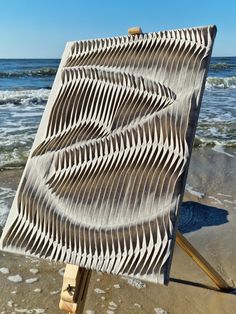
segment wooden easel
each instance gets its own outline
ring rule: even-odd
[[[90,278],[92,273],[92,271],[75,265],[67,264],[65,270],[62,288],[61,293],[61,297],[59,305],[60,310],[66,311],[70,314],[82,314],[84,309],[85,302]],[[191,244],[178,230],[176,236],[176,241],[180,248],[184,250],[196,263],[216,285],[221,291],[229,292],[235,289],[228,284],[222,277],[205,259]],[[143,33],[140,27],[129,28],[128,31],[129,35],[134,35]]]

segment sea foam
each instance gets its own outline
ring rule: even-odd
[[[30,90],[7,90],[1,91],[0,89],[0,106],[5,105],[9,106],[14,105],[22,105],[26,106],[31,105],[45,104],[48,98],[50,91],[49,89],[32,89]]]
[[[233,77],[208,77],[207,80],[206,84],[206,88],[208,88],[208,89],[213,87],[216,88],[236,88],[236,76],[231,76]]]

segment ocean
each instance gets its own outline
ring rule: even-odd
[[[50,91],[60,60],[58,59],[0,59],[0,170],[24,166],[48,98]],[[209,146],[222,151],[227,147],[236,147],[236,57],[213,57],[211,62],[202,104],[194,146],[195,148]]]

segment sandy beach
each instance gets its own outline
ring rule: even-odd
[[[83,314],[236,314],[236,45],[236,1],[220,2],[196,1],[189,3],[178,1],[129,2],[125,1],[13,1],[1,1],[0,97],[0,314],[64,314],[59,309],[59,305],[66,264],[15,253],[22,249],[38,256],[50,256],[56,260],[71,261],[99,270],[125,274],[134,274],[150,281],[93,271],[90,280]],[[221,291],[191,257],[173,241],[174,231],[179,231],[233,289]],[[182,182],[186,183],[184,195],[179,196]],[[23,179],[22,173],[30,155],[29,162]],[[178,211],[176,206],[181,198],[182,204]],[[168,285],[159,284],[169,279]],[[188,170],[189,154],[192,149]]]
[[[236,268],[235,264],[236,252],[235,232],[236,228],[236,177],[234,171],[236,167],[236,155],[233,149],[222,152],[216,151],[210,148],[201,148],[193,150],[186,189],[179,224],[179,229],[224,278],[230,285],[234,285],[236,280]],[[196,314],[200,313],[215,314],[231,314],[236,313],[236,295],[232,293],[225,293],[219,292],[211,281],[181,249],[176,244],[171,271],[171,279],[168,287],[99,273],[93,273],[89,288],[85,309],[86,314],[114,314],[145,313],[150,314],[154,313],[162,314],[166,313],[175,314],[187,313]],[[0,252],[0,283],[1,289],[0,302],[0,314],[15,313],[45,313],[50,314],[59,313],[58,305],[63,276],[64,264],[50,263],[46,261]],[[0,171],[1,188],[9,191],[15,191],[23,169],[16,170]],[[9,208],[13,197],[11,192],[5,201]]]

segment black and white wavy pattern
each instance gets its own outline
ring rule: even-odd
[[[175,233],[178,209],[183,193],[190,152],[198,116],[202,93],[213,42],[216,30],[214,26],[188,29],[78,42],[71,43],[58,72],[58,77],[53,89],[54,96],[49,100],[31,155],[29,159],[6,227],[2,239],[2,247],[7,250],[20,252],[60,261],[110,273],[134,276],[154,282],[167,283]]]

